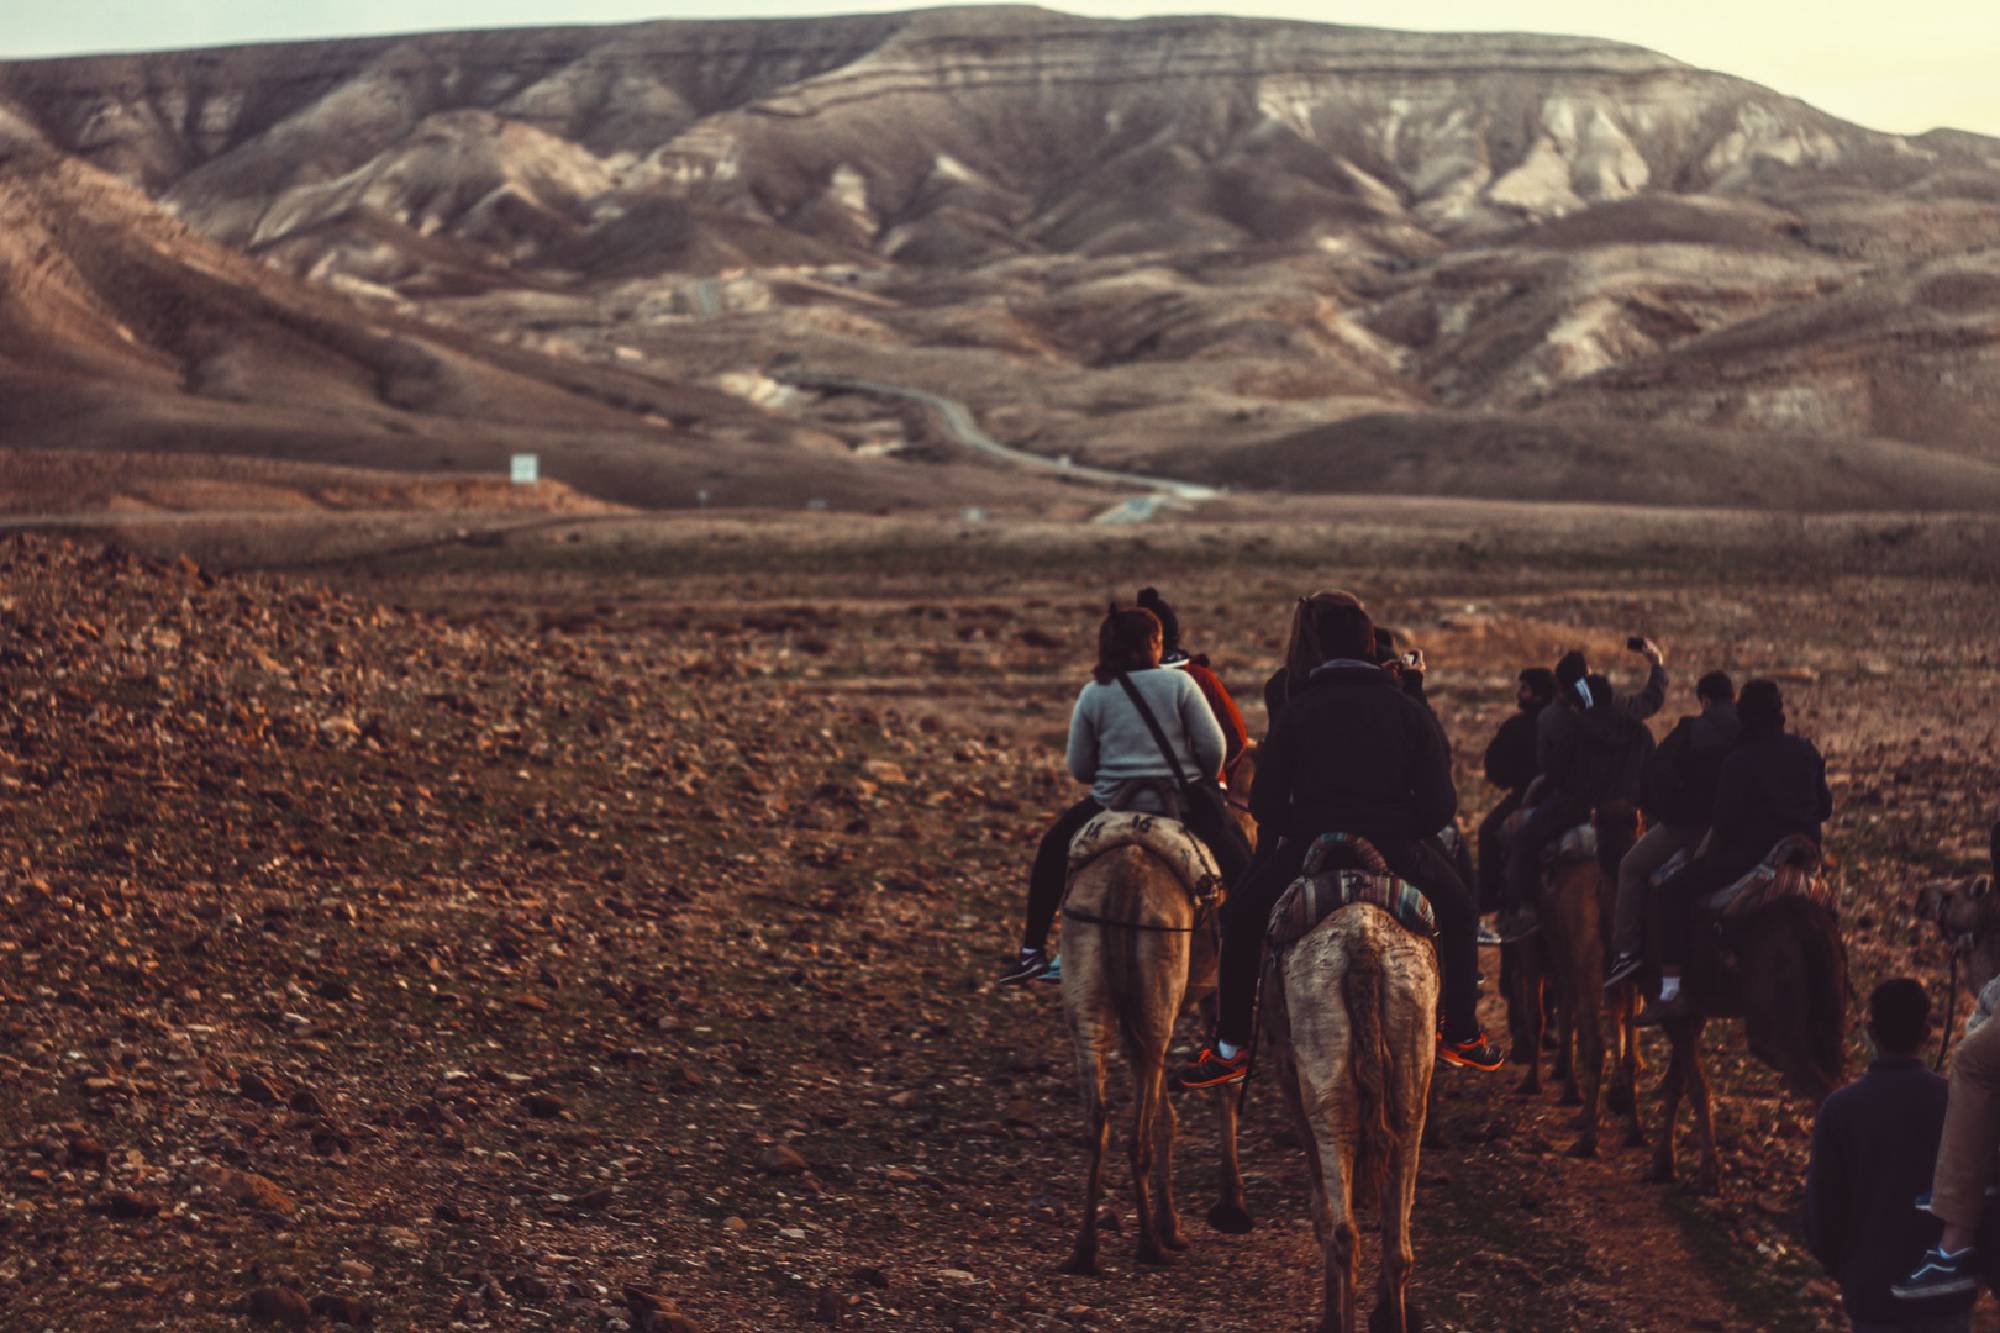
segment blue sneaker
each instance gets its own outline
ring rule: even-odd
[[[1046,982],[1059,983],[1062,978],[1062,964],[1060,954],[1049,957],[1045,969],[1034,979]]]
[[[994,983],[1001,986],[1013,986],[1020,985],[1043,976],[1052,966],[1050,958],[1041,949],[1024,947],[1020,950],[1016,961]]]
[[[1890,1287],[1891,1293],[1900,1300],[1919,1301],[1977,1292],[1978,1280],[1969,1269],[1975,1251],[1970,1247],[1949,1255],[1936,1246],[1927,1250],[1918,1268],[1905,1280]]]

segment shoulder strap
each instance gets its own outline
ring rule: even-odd
[[[1129,678],[1128,673],[1120,672],[1117,678],[1153,737],[1174,776],[1176,783],[1183,787],[1188,786],[1188,781],[1166,735],[1139,691]]]

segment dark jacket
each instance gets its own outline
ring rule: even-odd
[[[1911,1273],[1941,1232],[1940,1220],[1915,1210],[1913,1200],[1930,1186],[1947,1103],[1947,1082],[1914,1058],[1878,1058],[1861,1078],[1833,1093],[1821,1106],[1814,1129],[1806,1186],[1805,1233],[1809,1249],[1840,1283],[1847,1315],[1855,1322],[1892,1324],[1910,1317],[1912,1309],[1890,1295],[1889,1286]],[[1975,1295],[1924,1303],[1925,1314],[1946,1315],[1970,1308]]]
[[[1484,770],[1489,783],[1511,793],[1517,793],[1526,788],[1540,773],[1536,750],[1538,717],[1547,705],[1538,704],[1531,709],[1524,709],[1506,719],[1497,730],[1485,753]]]
[[[1713,810],[1722,765],[1740,738],[1741,729],[1733,702],[1715,702],[1698,715],[1683,717],[1647,762],[1644,778],[1644,807],[1649,823],[1681,827],[1705,827]]]
[[[1587,709],[1555,704],[1544,710],[1537,724],[1537,763],[1546,782],[1545,803],[1552,802],[1580,817],[1608,800],[1639,801],[1644,765],[1653,748],[1651,734],[1623,700],[1596,678],[1598,685],[1594,705]]]
[[[1762,859],[1783,836],[1800,833],[1819,841],[1823,822],[1831,815],[1832,803],[1821,755],[1809,741],[1792,734],[1773,731],[1744,736],[1722,765],[1712,815],[1712,859],[1749,863]]]
[[[1286,703],[1260,753],[1250,805],[1261,829],[1275,829],[1284,837],[1309,837],[1336,830],[1393,841],[1428,837],[1451,822],[1457,807],[1447,742],[1427,707],[1399,689],[1390,675],[1374,666],[1357,665],[1322,668]]]

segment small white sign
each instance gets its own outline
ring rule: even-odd
[[[538,455],[529,453],[511,455],[511,483],[518,485],[535,485],[538,480]]]

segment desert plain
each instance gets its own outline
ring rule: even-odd
[[[1703,668],[1776,676],[1828,759],[1838,807],[1828,840],[1856,987],[1905,972],[1942,984],[1945,954],[1908,902],[1917,881],[1981,864],[1997,735],[1992,519],[1797,518],[1610,508],[1226,499],[1210,514],[1143,526],[773,515],[521,514],[226,520],[9,535],[0,551],[6,729],[0,964],[7,1077],[0,1316],[9,1327],[237,1327],[245,1317],[373,1320],[377,1327],[1231,1327],[1303,1324],[1319,1298],[1303,1161],[1270,1087],[1252,1086],[1244,1140],[1254,1234],[1227,1238],[1200,1226],[1214,1172],[1214,1109],[1186,1107],[1178,1173],[1195,1245],[1169,1270],[1131,1264],[1117,1168],[1104,1278],[1058,1275],[1081,1190],[1081,1123],[1055,988],[1001,994],[988,984],[1015,941],[1026,862],[1042,822],[1070,796],[1059,743],[1105,598],[1158,584],[1250,713],[1300,590],[1352,586],[1428,657],[1468,820],[1494,800],[1476,765],[1520,667],[1580,643],[1629,682],[1628,631],[1657,636],[1676,675],[1669,722]],[[1725,1165],[1719,1198],[1642,1184],[1643,1150],[1569,1158],[1568,1109],[1513,1092],[1516,1075],[1444,1070],[1418,1208],[1416,1301],[1437,1328],[1838,1328],[1837,1302],[1795,1235],[1811,1109],[1785,1097],[1730,1022],[1710,1028]]]

